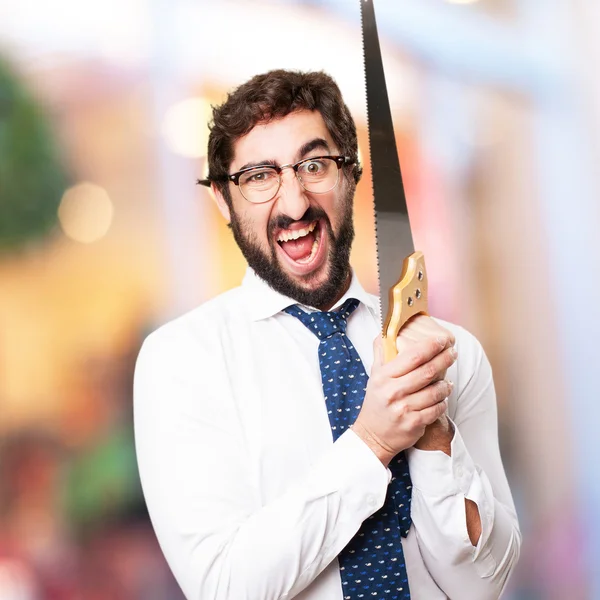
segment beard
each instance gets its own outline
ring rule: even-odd
[[[281,266],[277,258],[274,236],[275,229],[286,228],[297,221],[281,214],[269,221],[268,228],[269,251],[260,246],[255,235],[249,235],[244,232],[249,230],[232,210],[230,225],[234,238],[247,262],[254,272],[274,290],[304,305],[317,308],[330,307],[343,292],[350,275],[350,250],[354,238],[353,215],[353,199],[355,186],[351,185],[341,200],[341,209],[339,231],[335,234],[329,218],[323,209],[311,205],[299,221],[313,222],[318,220],[321,224],[321,235],[329,235],[329,246],[327,259],[322,268],[328,269],[328,278],[315,288],[309,288],[311,279],[316,279],[316,274],[308,274],[303,280],[306,285],[302,285],[293,280]]]

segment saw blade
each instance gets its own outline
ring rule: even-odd
[[[360,0],[363,43],[368,128],[375,216],[382,327],[393,303],[390,290],[398,283],[403,270],[404,259],[414,253],[414,247],[394,131],[378,34],[373,0]]]

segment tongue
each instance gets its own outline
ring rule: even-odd
[[[281,247],[292,260],[296,261],[304,259],[310,255],[315,238],[314,233],[309,233],[309,234],[298,239],[280,243]]]

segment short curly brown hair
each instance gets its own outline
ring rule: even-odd
[[[355,123],[337,85],[331,76],[323,72],[305,72],[284,70],[280,69],[257,75],[231,92],[223,104],[213,107],[213,116],[208,143],[208,179],[215,184],[230,205],[231,199],[228,184],[225,180],[233,158],[233,146],[236,141],[248,133],[258,124],[281,118],[295,111],[304,110],[319,111],[334,142],[342,154],[351,158],[355,163],[348,168],[357,184],[363,172],[358,160],[358,143]]]

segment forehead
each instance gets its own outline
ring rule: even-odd
[[[234,171],[247,163],[273,160],[281,164],[285,164],[299,160],[298,151],[303,144],[316,138],[325,139],[332,150],[335,146],[321,115],[318,111],[301,110],[290,114],[282,118],[265,123],[259,123],[247,134],[239,139],[234,144],[234,155],[230,171]]]

